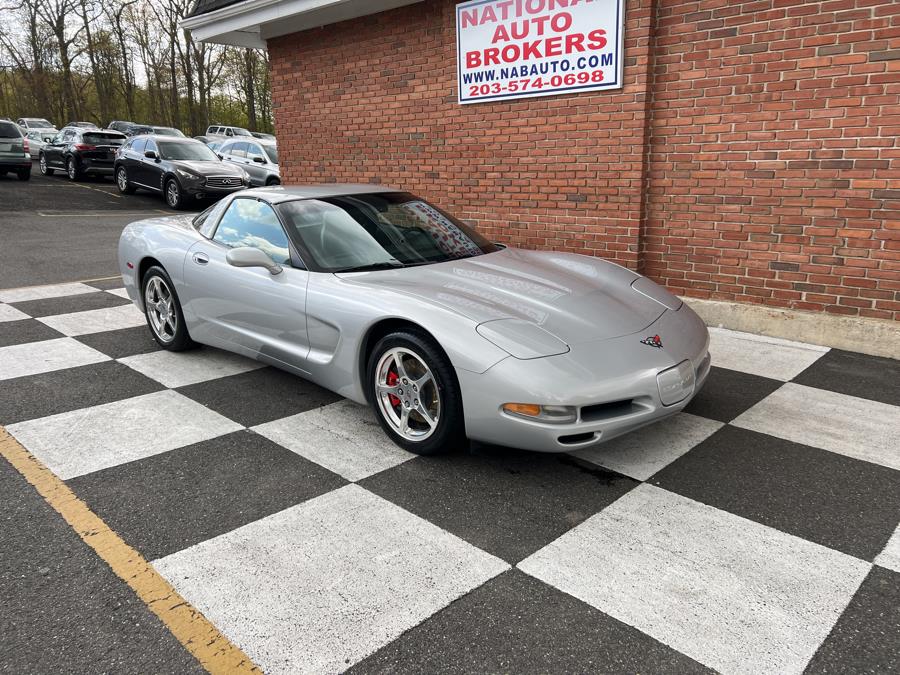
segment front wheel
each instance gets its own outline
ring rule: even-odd
[[[279,178],[275,177],[269,177],[264,185],[269,186],[273,186],[280,185],[281,183]]]
[[[426,334],[413,330],[401,330],[381,338],[373,348],[367,363],[367,394],[379,422],[386,433],[396,444],[408,451],[424,455],[440,453],[466,444],[465,429],[460,391],[452,365],[437,344]]]
[[[41,174],[47,176],[52,176],[54,173],[54,169],[50,168],[47,163],[46,157],[42,152],[39,156],[39,166]]]
[[[182,191],[178,182],[174,178],[170,178],[165,185],[164,193],[166,202],[169,207],[176,210],[182,209],[184,207],[187,200],[186,196]]]
[[[174,285],[165,270],[157,265],[149,269],[144,276],[142,285],[145,315],[154,340],[164,349],[172,351],[182,351],[195,346],[188,333],[179,299],[174,289]]]

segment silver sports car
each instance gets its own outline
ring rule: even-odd
[[[518,250],[487,241],[473,229],[413,194],[377,186],[324,185],[251,189],[230,195],[197,216],[160,217],[131,223],[122,232],[118,257],[128,295],[145,313],[153,337],[163,349],[182,350],[200,343],[236,352],[294,373],[355,401],[370,404],[387,435],[402,447],[421,454],[433,453],[470,439],[538,451],[563,452],[594,445],[682,410],[701,387],[710,369],[708,329],[689,307],[647,278],[598,258],[558,252]]]

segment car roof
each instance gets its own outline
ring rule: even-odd
[[[397,188],[380,185],[368,184],[335,184],[314,184],[295,186],[276,186],[256,188],[242,191],[236,194],[242,197],[257,197],[270,203],[274,204],[301,199],[313,199],[375,193],[404,192]]]

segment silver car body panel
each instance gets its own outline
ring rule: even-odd
[[[442,347],[456,371],[462,394],[467,435],[476,440],[541,451],[565,451],[593,445],[680,411],[700,389],[709,371],[708,334],[705,325],[689,307],[650,280],[603,259],[566,253],[509,249],[461,260],[393,270],[335,274],[288,267],[276,276],[261,268],[237,268],[226,263],[227,248],[202,236],[193,226],[191,215],[140,220],[125,227],[119,244],[119,262],[128,295],[142,310],[138,274],[151,258],[163,266],[174,282],[191,336],[199,342],[239,353],[300,375],[359,403],[367,402],[363,382],[366,340],[373,328],[384,321],[402,321],[426,329]],[[265,188],[240,192],[275,204],[280,201],[396,190],[373,186],[325,185],[300,188]],[[552,424],[507,414],[500,407],[507,402],[576,406],[578,419],[570,424]]]

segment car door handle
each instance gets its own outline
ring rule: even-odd
[[[209,262],[209,258],[206,254],[201,252],[198,252],[193,254],[192,258],[195,263],[201,265],[205,265]]]

